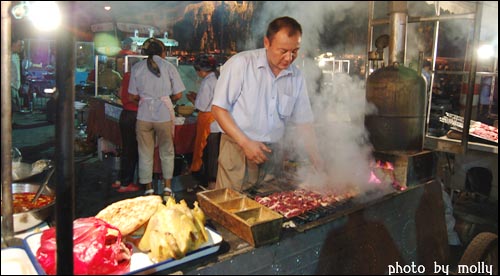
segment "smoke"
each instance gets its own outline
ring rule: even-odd
[[[289,16],[294,18],[302,25],[303,31],[300,56],[295,62],[306,76],[311,103],[315,114],[317,127],[316,131],[319,147],[325,161],[327,171],[323,173],[314,172],[307,164],[307,157],[293,128],[286,133],[284,143],[289,151],[294,150],[288,157],[299,161],[298,181],[304,183],[304,187],[323,192],[345,192],[354,190],[361,193],[374,190],[374,185],[368,181],[371,175],[374,160],[372,146],[369,141],[369,135],[364,126],[364,117],[377,111],[373,105],[366,102],[366,90],[364,82],[351,75],[341,74],[328,75],[323,73],[314,57],[330,50],[334,55],[343,54],[366,54],[366,38],[358,41],[342,28],[353,26],[365,26],[367,31],[368,2],[299,2],[295,1],[279,2],[264,2],[258,15],[254,17],[252,38],[246,46],[247,50],[263,46],[262,42],[268,23],[278,16]],[[423,51],[425,57],[431,56],[432,24],[428,22],[417,24],[409,22],[407,32],[408,36],[407,47],[407,59],[415,71],[419,53]],[[446,33],[447,41],[441,41],[440,45],[449,45],[440,48],[449,51],[452,44],[462,50],[464,42],[462,38],[467,37],[473,25],[470,20],[450,20],[441,22],[441,32]],[[498,46],[498,2],[484,2],[481,41],[488,39],[494,46]],[[426,2],[410,2],[409,16],[435,16],[434,0]],[[474,4],[469,2],[451,2],[450,7],[463,9],[466,14]],[[382,195],[388,191],[386,183],[382,183],[382,188],[368,194]],[[386,9],[376,8],[376,12],[386,16]],[[334,40],[325,41],[326,36],[333,36]],[[387,30],[376,29],[388,34]],[[441,6],[442,11],[450,12]]]
[[[254,32],[246,45],[247,50],[257,47],[262,47],[263,43],[263,39],[268,24],[275,18],[283,16],[289,16],[294,18],[302,25],[303,33],[301,48],[301,53],[307,56],[313,56],[318,54],[321,37],[327,32],[335,32],[335,26],[350,17],[349,24],[356,26],[366,23],[368,2],[357,2],[353,1],[335,2],[326,2],[312,1],[308,2],[298,1],[291,1],[287,2],[279,1],[272,1],[270,2],[264,2],[259,14],[255,16],[256,20],[254,20],[252,29]],[[362,49],[366,48],[365,42],[359,42]]]
[[[307,166],[302,167],[297,173],[299,182],[305,188],[325,193],[337,193],[354,192],[362,194],[375,188],[382,187],[382,185],[376,186],[369,182],[374,160],[372,156],[373,148],[369,141],[368,133],[364,125],[364,116],[376,112],[376,107],[366,102],[364,81],[345,74],[334,74],[331,81],[326,81],[320,84],[321,93],[310,93],[313,108],[316,120],[316,134],[320,151],[325,162],[325,173],[319,173]],[[300,149],[302,145],[294,140],[300,135],[287,135],[283,142],[288,145],[293,145]],[[305,159],[305,155],[303,151],[298,153]]]
[[[480,40],[490,44],[498,51],[498,1],[483,1],[483,14],[482,18],[481,29]]]
[[[346,15],[350,17],[352,25],[366,24],[368,4],[355,2],[266,2],[260,10],[268,12],[260,14],[254,25],[253,30],[259,30],[253,36],[257,41],[249,41],[248,48],[262,47],[262,39],[269,22],[279,16],[289,16],[294,18],[301,24],[303,31],[300,53],[301,57],[294,62],[305,74],[312,106],[315,114],[316,132],[319,148],[325,163],[326,172],[317,172],[307,165],[307,156],[301,142],[298,138],[302,136],[296,133],[293,127],[287,132],[283,141],[285,148],[289,153],[288,158],[293,159],[301,165],[297,171],[298,181],[303,188],[324,193],[335,193],[356,192],[360,194],[374,188],[374,184],[369,184],[370,172],[370,165],[373,164],[372,147],[368,138],[368,133],[364,126],[364,116],[376,111],[374,106],[366,102],[364,81],[358,77],[345,74],[339,74],[323,73],[314,57],[325,52],[320,43],[325,30],[333,30],[339,25],[345,25]],[[349,47],[348,51],[359,50],[366,51],[366,39]],[[351,61],[350,66],[352,71],[354,66]],[[339,44],[345,42],[340,39]]]

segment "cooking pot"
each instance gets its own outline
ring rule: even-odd
[[[51,160],[45,159],[41,159],[31,164],[29,163],[22,162],[15,164],[13,163],[12,169],[14,173],[13,172],[12,181],[15,182],[24,182],[29,179],[35,176],[41,175],[51,164]]]
[[[25,212],[15,213],[13,215],[13,220],[14,232],[20,232],[31,228],[40,224],[48,219],[54,213],[55,207],[55,199],[52,202],[40,208],[30,210]],[[36,193],[40,186],[39,184],[23,183],[12,183],[12,194],[21,193]],[[54,196],[55,194],[53,190],[52,191],[50,187],[46,186],[42,192],[43,195]]]

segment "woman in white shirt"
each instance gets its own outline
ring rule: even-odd
[[[171,181],[173,174],[175,154],[173,140],[174,120],[175,118],[172,101],[176,101],[181,98],[185,87],[175,66],[164,59],[166,52],[166,47],[159,39],[151,38],[144,42],[141,53],[149,57],[137,63],[132,67],[129,87],[130,99],[138,102],[138,112],[136,126],[136,131],[139,155],[139,183],[145,185],[145,195],[154,193],[152,186],[153,162],[154,158],[155,136],[159,149],[164,185],[164,196],[171,196]]]
[[[219,127],[212,114],[211,109],[215,86],[219,75],[217,68],[217,63],[215,59],[207,55],[200,55],[195,59],[194,68],[198,75],[202,80],[198,93],[192,92],[187,93],[187,98],[193,103],[198,111],[197,127],[196,136],[193,154],[193,158],[190,169],[194,176],[198,176],[203,186],[210,186],[214,187],[217,174],[220,137],[221,135]],[[213,182],[213,186],[208,184]]]

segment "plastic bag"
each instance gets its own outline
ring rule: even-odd
[[[76,219],[73,223],[73,246],[74,274],[97,274],[101,275],[106,274],[122,274],[130,271],[130,263],[132,246],[128,244],[126,245],[122,243],[122,237],[120,231],[115,227],[98,218],[93,217]],[[56,232],[54,227],[44,230],[41,237],[40,245],[36,255],[37,259],[47,274],[53,275],[57,273],[56,260]]]

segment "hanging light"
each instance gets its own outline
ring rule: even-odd
[[[21,19],[25,17],[28,13],[28,2],[26,1],[21,1],[20,3],[12,7],[11,12],[14,18],[17,19]]]
[[[48,31],[52,30],[56,28],[60,25],[61,19],[61,15],[58,6],[55,1],[43,1],[45,2],[37,1],[31,3],[28,1],[22,1],[16,5],[12,8],[11,12],[14,18],[19,19],[26,17],[30,19],[33,23],[36,28],[42,31]]]
[[[39,1],[35,1],[30,5],[29,12],[28,16],[35,26],[38,29],[42,31],[48,31],[52,30],[56,28],[60,25],[61,20],[61,16],[59,8],[55,1],[45,1],[43,2]]]

